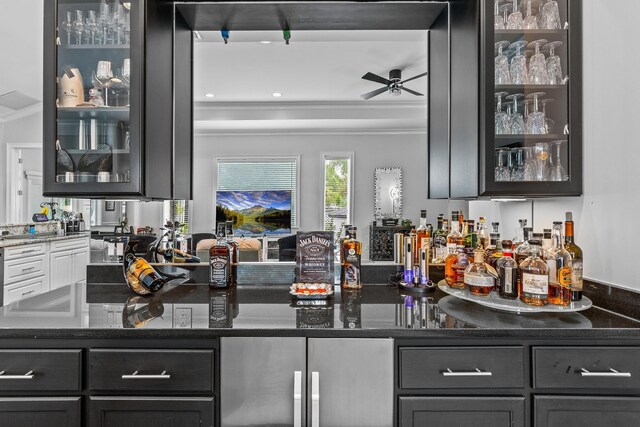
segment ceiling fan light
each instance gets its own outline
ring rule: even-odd
[[[398,87],[391,87],[389,91],[390,95],[395,96],[399,96],[401,93],[401,89]]]

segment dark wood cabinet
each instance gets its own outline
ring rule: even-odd
[[[209,397],[89,397],[89,415],[88,426],[93,427],[129,427],[152,426],[175,427],[213,427],[215,416],[214,399]]]
[[[640,397],[602,396],[534,396],[534,427],[574,427],[597,426],[636,427],[640,425]]]
[[[520,396],[506,397],[470,397],[466,396],[454,397],[438,397],[434,396],[416,397],[403,397],[399,398],[399,427],[449,427],[453,426],[460,427],[525,427],[525,398]]]
[[[43,178],[45,195],[100,198],[191,199],[192,152],[191,67],[183,67],[178,76],[174,71],[175,60],[183,61],[192,54],[192,33],[181,18],[174,16],[174,2],[167,0],[136,0],[129,2],[112,2],[65,0],[44,1],[44,121]],[[182,89],[178,100],[174,88]]]
[[[81,427],[81,397],[0,397],[0,425],[4,427]]]

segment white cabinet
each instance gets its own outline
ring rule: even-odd
[[[71,284],[82,282],[86,282],[86,269],[88,261],[89,251],[88,240],[84,238],[51,242],[50,263],[50,289],[54,289]]]
[[[55,289],[72,283],[72,273],[71,269],[72,263],[72,254],[69,250],[64,252],[52,253],[50,255],[50,289]]]

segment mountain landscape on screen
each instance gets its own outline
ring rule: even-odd
[[[233,221],[234,235],[286,234],[291,232],[291,191],[285,190],[274,190],[272,191],[217,191],[216,196],[216,222],[227,221]]]

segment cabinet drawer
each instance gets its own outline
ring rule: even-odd
[[[175,391],[213,392],[213,377],[214,355],[213,350],[159,350],[147,349],[143,350],[131,349],[116,350],[98,349],[91,349],[89,353],[89,386],[91,390],[140,391],[160,392]]]
[[[524,386],[524,355],[522,347],[401,347],[399,356],[400,366],[400,387],[404,389],[500,388],[518,388]]]
[[[88,247],[88,242],[86,238],[81,238],[75,239],[73,239],[54,241],[51,242],[51,252],[56,252],[70,250],[86,248]]]
[[[69,350],[27,350],[18,349],[14,350],[0,350],[0,371],[4,371],[4,375],[0,375],[0,391],[63,391],[80,390],[81,380],[81,350],[77,349]]]
[[[22,258],[35,255],[41,255],[45,253],[45,247],[46,243],[39,243],[35,244],[31,244],[23,245],[12,247],[5,248],[5,259],[6,261],[19,258]]]
[[[640,389],[640,347],[534,347],[533,352],[534,374],[534,388],[570,388],[575,389],[590,388],[599,389],[603,388],[612,389]]]
[[[4,305],[37,295],[47,290],[46,283],[46,276],[42,276],[32,279],[30,279],[8,285],[4,287],[3,304]]]
[[[4,283],[5,285],[26,279],[46,274],[48,274],[47,269],[46,255],[38,255],[36,256],[30,256],[26,258],[15,259],[9,261],[5,261],[4,270]]]

